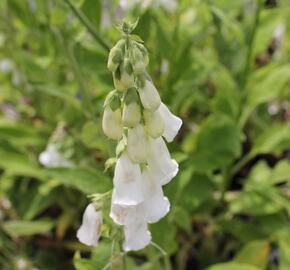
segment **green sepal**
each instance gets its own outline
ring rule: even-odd
[[[127,138],[128,137],[124,136],[123,137],[119,142],[116,148],[116,156],[118,159],[125,150],[126,150],[127,144]]]
[[[139,97],[137,92],[137,88],[135,87],[131,87],[133,88],[128,89],[124,96],[124,101],[127,106],[129,104],[135,102],[137,103],[139,101]]]

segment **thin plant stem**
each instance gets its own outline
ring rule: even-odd
[[[70,0],[64,0],[68,5],[73,12],[80,21],[87,29],[99,44],[107,51],[111,50],[110,49],[110,47],[108,43],[101,36],[95,29],[92,25],[89,20],[82,11],[76,8],[73,3],[72,4]]]
[[[172,270],[171,264],[168,256],[167,252],[163,249],[157,244],[151,241],[151,243],[150,244],[157,249],[161,253],[163,257],[165,270]]]

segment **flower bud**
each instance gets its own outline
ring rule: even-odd
[[[113,74],[113,80],[115,88],[119,91],[124,92],[128,89],[127,88],[126,86],[121,79],[121,75],[120,66]]]
[[[145,67],[149,64],[149,58],[147,49],[141,44],[139,43],[137,43],[137,45],[140,50],[142,54],[144,59],[143,59]]]
[[[133,46],[131,53],[132,64],[133,68],[135,74],[141,74],[145,72],[145,67],[143,54],[142,53],[137,46]]]
[[[124,126],[127,127],[135,127],[139,122],[140,124],[141,116],[141,112],[139,104],[135,102],[132,102],[132,103],[124,105],[122,118]]]
[[[128,132],[127,145],[127,149],[128,155],[130,159],[133,163],[142,163],[146,162],[148,153],[148,141],[146,137],[145,136],[144,127],[139,124],[135,127],[131,129],[130,128]]]
[[[160,106],[161,102],[161,100],[159,94],[157,90],[151,81],[147,80],[146,80],[143,87],[139,88],[139,93],[142,104],[146,110],[155,111]]]
[[[107,105],[104,110],[104,112],[102,122],[102,127],[105,134],[107,136],[112,139],[116,139],[115,140],[121,139],[123,130],[121,115],[121,111],[120,108],[117,108],[117,109],[113,111],[109,105]]]
[[[122,55],[122,50],[116,47],[113,47],[110,51],[108,59],[107,68],[112,72],[116,71],[116,70],[122,61],[123,53]]]
[[[159,110],[154,111],[144,110],[144,117],[146,125],[147,131],[150,137],[155,138],[161,137],[164,131],[165,124]]]
[[[121,82],[124,86],[126,89],[130,88],[134,86],[134,76],[132,66],[128,58],[125,58],[123,62],[120,67],[120,73],[121,77],[120,78]]]

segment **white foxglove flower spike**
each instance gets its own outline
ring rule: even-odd
[[[163,131],[163,136],[167,141],[168,142],[172,142],[182,125],[182,120],[178,117],[171,113],[171,112],[168,108],[164,103],[161,103],[161,104],[158,110],[165,124],[164,133]]]
[[[92,203],[87,206],[83,215],[83,218],[81,226],[78,230],[77,233],[77,239],[84,244],[91,246],[96,246],[100,237],[101,232],[102,220],[102,212],[100,211],[96,211],[96,210],[93,204]]]

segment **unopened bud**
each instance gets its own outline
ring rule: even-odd
[[[108,60],[107,66],[108,68],[111,72],[115,72],[118,67],[122,61],[123,55],[122,50],[116,47],[113,47],[110,51],[109,55]]]
[[[159,110],[154,111],[144,110],[144,117],[146,125],[148,135],[153,138],[157,138],[163,135],[165,125],[164,121],[159,111]]]
[[[134,127],[139,123],[140,123],[141,118],[141,114],[140,105],[137,103],[136,102],[132,102],[132,103],[124,105],[122,118],[124,126],[127,127]]]
[[[107,136],[112,139],[119,140],[117,139],[121,139],[123,130],[121,115],[121,111],[120,108],[117,108],[114,112],[109,105],[105,107],[102,122],[102,127],[105,134]]]
[[[128,155],[130,159],[133,163],[145,163],[147,159],[148,151],[148,141],[146,137],[145,136],[144,127],[140,124],[135,127],[131,129],[130,128],[128,132],[127,145],[127,149]]]
[[[134,86],[134,76],[132,66],[128,58],[125,58],[123,63],[121,64],[120,69],[120,75],[121,75],[120,79],[123,85],[125,86],[126,90]]]
[[[161,100],[159,94],[157,90],[151,81],[147,80],[146,80],[143,87],[139,88],[139,93],[142,104],[146,110],[154,111],[157,110],[161,103]]]
[[[144,63],[145,67],[149,64],[149,58],[147,49],[141,44],[139,43],[137,43],[137,45],[140,50],[142,54],[144,59]]]
[[[135,47],[134,45],[131,52],[131,56],[133,68],[135,74],[141,74],[145,72],[145,67],[144,58],[142,53],[139,48],[135,45]]]
[[[127,90],[127,88],[123,83],[121,80],[120,68],[118,68],[113,74],[113,79],[115,88],[119,91],[123,92]]]

